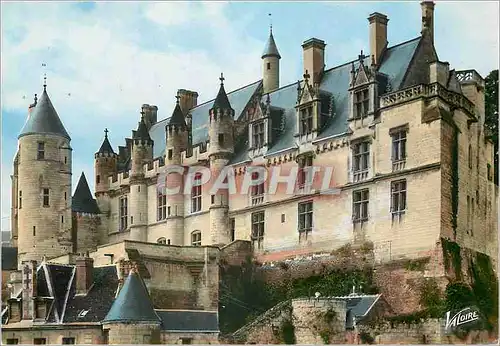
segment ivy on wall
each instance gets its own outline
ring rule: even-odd
[[[458,130],[455,125],[453,134],[452,157],[452,189],[451,193],[452,205],[452,226],[454,238],[455,240],[456,238],[458,219],[459,192],[459,154],[458,150],[459,146],[458,139]]]

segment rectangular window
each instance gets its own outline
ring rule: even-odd
[[[301,110],[300,113],[300,134],[302,135],[306,135],[312,133],[313,127],[313,109],[312,107],[308,107],[306,108]]]
[[[312,231],[313,223],[313,202],[311,201],[309,202],[299,203],[298,208],[298,220],[299,242],[307,240],[309,238]]]
[[[96,178],[96,183],[99,184],[100,182],[100,175],[97,175]]]
[[[64,224],[64,217],[65,216],[61,215],[61,223]]]
[[[128,226],[128,199],[126,196],[119,199],[119,230],[121,231],[125,230]]]
[[[230,220],[230,229],[231,241],[234,241],[235,239],[235,220],[236,219],[232,218]]]
[[[270,70],[271,68],[271,63],[268,62],[267,65],[267,70]]]
[[[196,231],[192,233],[191,238],[191,242],[192,246],[201,246],[201,233],[202,232]]]
[[[62,344],[75,344],[75,338],[73,337],[63,337],[62,340]]]
[[[309,170],[312,165],[313,160],[312,156],[306,156],[299,161],[298,180],[298,184],[299,188],[305,187],[304,186],[304,185],[312,183],[311,179],[308,177],[313,173]]]
[[[171,160],[173,156],[173,151],[174,150],[170,149],[168,151],[168,159]]]
[[[49,205],[49,190],[48,188],[44,188],[43,191],[43,205],[44,207],[48,207]]]
[[[45,157],[45,149],[44,142],[39,142],[38,144],[37,159],[40,160],[44,159]]]
[[[66,202],[67,198],[67,192],[64,192],[64,199]]]
[[[21,209],[22,207],[22,192],[20,189],[19,194],[19,203],[18,208]]]
[[[42,344],[46,344],[46,338],[34,338],[33,342],[35,345]]]
[[[253,148],[260,148],[264,145],[265,141],[265,125],[263,121],[262,121],[252,125],[252,130]]]
[[[406,180],[400,180],[402,181],[391,182],[391,213],[403,213],[406,209]]]
[[[262,212],[260,212],[252,213],[252,242],[255,250],[256,249],[262,249],[263,245],[264,235],[264,229],[265,215],[263,210]]]
[[[218,134],[218,139],[219,145],[223,145],[224,143],[224,134]]]
[[[19,342],[20,341],[16,338],[11,338],[6,340],[6,344],[18,344]]]
[[[354,117],[356,119],[360,119],[365,117],[368,115],[369,105],[369,93],[368,89],[364,89],[355,93],[354,98],[355,96],[354,105],[355,112]]]
[[[364,190],[353,191],[353,222],[362,222],[368,220],[368,215],[369,193],[369,189],[362,189]]]
[[[367,178],[368,174],[369,163],[370,155],[370,142],[362,142],[353,145],[353,177],[355,182],[363,180]]]
[[[36,226],[33,226],[33,236],[36,236]]]
[[[251,187],[252,205],[256,205],[262,203],[264,200],[264,182],[262,182],[262,183],[258,185],[254,185]],[[257,180],[259,175],[257,172],[253,172],[252,175],[252,180]]]
[[[198,172],[195,176],[193,185],[191,193],[191,202],[192,200],[191,211],[192,213],[196,212],[201,211],[202,193],[202,188],[201,184],[202,174]]]
[[[67,157],[64,157],[64,164],[67,164]]]
[[[157,204],[157,221],[158,221],[166,219],[167,215],[166,214],[166,207],[167,209],[166,202],[166,194],[163,192],[165,191],[158,191]]]
[[[406,157],[406,137],[407,133],[406,130],[402,130],[392,134],[392,155],[393,169],[401,169],[405,167],[400,165],[399,164],[401,161],[405,161]]]

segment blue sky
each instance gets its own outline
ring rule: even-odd
[[[1,86],[2,128],[1,230],[10,230],[10,177],[13,159],[17,148],[17,136],[26,119],[27,109],[35,93],[41,94],[44,71],[48,77],[48,92],[73,142],[73,190],[83,170],[93,190],[93,155],[102,142],[104,128],[108,126],[111,143],[116,149],[137,125],[141,104],[147,103],[159,106],[159,120],[168,117],[174,108],[176,89],[182,88],[198,91],[200,102],[212,99],[218,91],[220,73],[224,71],[226,90],[232,90],[261,79],[261,54],[270,31],[268,13],[272,13],[273,31],[282,58],[280,84],[284,85],[294,82],[302,75],[302,42],[312,36],[326,41],[326,68],[342,64],[357,57],[360,51],[368,52],[368,14],[377,11],[389,16],[388,31],[389,45],[394,45],[419,36],[421,28],[421,12],[419,2],[237,2],[228,3],[216,2],[86,2],[10,2],[2,4],[1,22],[2,26]],[[450,68],[461,69],[475,68],[484,77],[492,70],[498,68],[498,2],[441,2],[437,1],[435,11],[435,43],[440,60],[450,62]]]

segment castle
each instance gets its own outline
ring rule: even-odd
[[[419,258],[436,252],[441,237],[495,258],[497,251],[497,191],[493,182],[493,144],[485,127],[484,80],[475,70],[457,71],[438,59],[434,46],[434,2],[422,2],[422,36],[389,47],[387,40],[388,18],[379,12],[369,15],[370,54],[332,68],[326,68],[324,41],[313,37],[303,43],[303,79],[285,86],[279,86],[281,57],[271,31],[261,59],[262,75],[256,82],[227,93],[222,74],[216,99],[198,105],[196,92],[179,88],[172,116],[158,122],[157,106],[143,104],[138,127],[116,152],[106,135],[95,157],[95,200],[83,173],[73,196],[71,192],[72,158],[71,139],[50,100],[46,87],[30,107],[27,121],[20,134],[12,179],[12,243],[18,250],[18,270],[12,276],[12,291],[7,314],[10,320],[4,327],[5,340],[20,340],[13,335],[37,324],[38,342],[52,338],[51,343],[64,341],[126,343],[188,341],[213,342],[217,340],[217,325],[199,326],[179,338],[165,325],[180,307],[187,314],[206,313],[206,321],[217,320],[218,261],[235,246],[250,241],[252,255],[263,263],[315,253],[328,253],[348,244],[372,243],[375,261],[385,262],[401,258]],[[167,194],[161,187],[163,183],[185,190],[188,167],[205,167],[215,178],[229,168],[233,182],[240,187],[255,166],[270,172],[280,168],[282,177],[295,171],[292,193],[269,193],[270,179],[251,186],[248,194],[233,194],[228,187],[212,193],[197,173],[188,193]],[[88,320],[76,303],[91,295],[99,296],[98,286],[120,302],[136,299],[148,307],[142,316],[133,316],[110,303]],[[43,324],[51,322],[70,326],[73,321],[86,321],[89,332],[76,332],[70,341]],[[311,167],[331,167],[336,194],[323,194]],[[122,321],[134,321],[140,340],[125,328]],[[171,166],[184,166],[183,174],[165,174]],[[93,281],[108,275],[112,287]],[[174,302],[165,302],[174,291],[179,293]],[[176,285],[175,272],[183,283]],[[178,298],[189,291],[190,298]]]

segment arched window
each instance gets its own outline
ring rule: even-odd
[[[193,231],[191,235],[191,245],[194,246],[201,246],[201,231]]]
[[[159,244],[167,245],[165,244],[167,244],[166,239],[167,238],[162,237],[158,239],[157,242]]]

